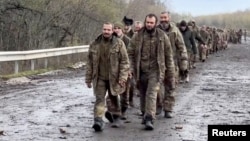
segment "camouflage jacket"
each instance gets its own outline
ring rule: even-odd
[[[206,45],[210,44],[211,43],[211,39],[208,32],[203,30],[200,30],[200,34],[202,39]]]
[[[127,81],[129,70],[129,63],[128,56],[125,45],[124,44],[122,40],[117,38],[118,37],[113,36],[111,42],[112,42],[112,46],[110,48],[109,58],[109,62],[108,62],[110,66],[109,79],[110,87],[112,95],[117,95],[122,93],[125,91],[125,87],[121,87],[118,83],[119,80]],[[96,84],[98,79],[99,69],[99,62],[100,56],[99,49],[102,38],[101,34],[96,40],[91,43],[89,49],[88,54],[86,67],[85,82],[88,83],[93,83],[93,87],[96,88]]]
[[[196,42],[197,40],[199,44],[205,44],[205,40],[204,42],[201,36],[199,28],[196,26],[195,27],[191,27],[192,32],[194,33],[194,37],[196,40]]]
[[[187,53],[187,49],[186,49],[184,41],[182,35],[179,30],[174,23],[170,23],[170,25],[169,29],[165,30],[160,26],[162,25],[158,25],[157,27],[164,31],[168,36],[169,37],[172,48],[174,54],[174,58],[175,60],[179,59],[183,60],[187,60],[188,56]]]
[[[166,78],[170,80],[174,79],[174,67],[175,69],[173,58],[173,54],[171,46],[169,39],[163,31],[159,29],[156,29],[155,34],[157,37],[158,41],[157,48],[157,53],[156,51],[157,56],[157,60],[159,71],[159,77],[158,75],[159,82],[163,81]],[[143,38],[144,32],[146,32],[144,28],[143,29],[139,31],[140,32],[134,34],[128,47],[128,53],[131,64],[131,71],[135,73],[135,75],[134,75],[137,81],[140,80],[140,70],[141,54],[143,43]]]
[[[128,36],[124,34],[120,39],[123,41],[126,47],[127,48],[130,41],[130,38]]]

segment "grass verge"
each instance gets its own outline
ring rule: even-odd
[[[6,80],[13,78],[22,77],[33,75],[39,74],[54,70],[53,68],[49,68],[45,69],[41,69],[32,71],[28,71],[20,72],[16,74],[1,75],[0,76],[1,79]]]

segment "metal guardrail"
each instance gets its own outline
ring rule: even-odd
[[[15,61],[15,73],[18,73],[19,68],[19,64],[18,61],[25,60],[31,60],[31,70],[34,70],[35,66],[35,59],[45,58],[45,63],[44,61],[45,68],[47,68],[48,62],[47,58],[50,57],[65,55],[79,53],[83,53],[88,51],[89,45],[85,45],[81,46],[65,47],[59,48],[45,49],[39,50],[21,51],[4,51],[0,52],[0,62]]]

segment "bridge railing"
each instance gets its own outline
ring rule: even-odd
[[[35,60],[37,59],[44,58],[44,68],[47,68],[48,66],[48,58],[51,57],[66,55],[73,54],[81,53],[85,53],[88,51],[89,45],[85,45],[81,46],[64,47],[60,48],[44,49],[39,50],[21,51],[4,51],[0,52],[0,63],[3,62],[15,62],[14,69],[14,73],[18,73],[19,71],[19,61],[27,60],[31,60],[31,68],[29,69],[34,70],[35,68]],[[0,68],[1,70],[1,65]]]

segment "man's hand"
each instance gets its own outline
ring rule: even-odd
[[[118,82],[121,87],[125,87],[126,85],[126,81],[124,80],[119,80],[119,82]]]
[[[131,78],[133,77],[133,73],[131,72],[129,72],[128,77]]]
[[[86,84],[88,88],[92,88],[92,84],[90,83],[86,83]]]

